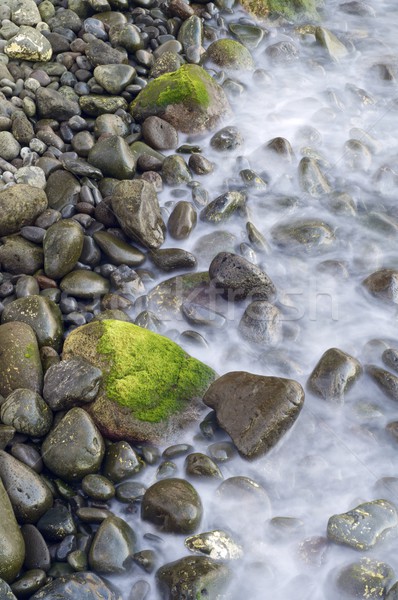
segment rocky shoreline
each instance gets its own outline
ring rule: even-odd
[[[251,462],[276,446],[298,419],[305,400],[295,363],[279,356],[276,348],[285,335],[295,336],[283,321],[286,308],[278,299],[278,287],[257,260],[269,252],[268,242],[250,218],[248,201],[267,190],[266,172],[253,170],[243,157],[236,157],[237,177],[217,195],[200,182],[218,167],[201,151],[202,140],[223,160],[236,155],[243,143],[239,128],[227,124],[236,97],[246,93],[247,82],[265,85],[270,73],[256,67],[254,52],[269,37],[269,26],[310,36],[331,62],[349,55],[350,44],[322,26],[315,2],[243,2],[244,8],[264,19],[260,22],[226,0],[214,3],[152,0],[0,0],[0,513],[0,599],[148,600],[160,597],[169,600],[219,600],[229,598],[234,566],[245,550],[223,519],[210,531],[202,530],[203,500],[195,487],[208,486],[218,505],[231,504],[233,514],[244,500],[245,511],[269,511],[270,498],[264,486],[247,475],[224,477],[222,466],[234,455]],[[388,370],[361,362],[338,348],[326,350],[308,378],[308,391],[331,404],[340,403],[365,372],[389,398],[398,399],[396,355],[390,347],[382,356]],[[282,364],[289,378],[232,371],[219,377],[212,368],[187,353],[184,348],[207,347],[206,336],[227,326],[227,306],[240,306],[236,334],[269,360]],[[357,550],[373,548],[398,522],[396,506],[386,500],[375,500],[330,518],[326,538],[313,539],[301,550],[321,556],[328,544],[346,545]],[[344,568],[336,578],[336,587],[351,598],[395,598],[394,574],[388,564],[364,559]],[[271,228],[274,247],[298,255],[325,249],[335,242],[335,230],[320,219],[301,219]],[[299,162],[300,189],[312,199],[329,195],[331,187],[316,157],[306,156]],[[382,268],[364,279],[363,288],[378,300],[396,303],[395,270]],[[264,50],[270,65],[289,66],[298,59],[298,48],[290,41],[271,41]],[[274,138],[262,150],[270,160],[292,161],[293,151],[287,139]],[[171,561],[161,547],[166,535],[183,536],[187,555]],[[239,246],[234,235],[218,228],[234,218],[244,222],[245,238]],[[345,11],[372,16],[371,6],[348,1]],[[192,425],[197,426],[198,448],[179,440]],[[125,514],[150,527],[150,532],[139,536]],[[184,246],[197,226],[205,231],[194,248]],[[183,332],[167,329],[169,315],[183,320]],[[116,577],[133,575],[134,583],[119,591]],[[365,520],[362,529],[357,527],[358,514]]]

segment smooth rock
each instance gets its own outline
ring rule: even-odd
[[[91,299],[96,298],[108,293],[110,289],[110,282],[95,272],[79,270],[68,273],[60,282],[60,287],[63,292],[75,297],[85,299]]]
[[[103,472],[105,476],[109,478],[112,482],[117,483],[129,479],[134,475],[140,471],[143,465],[141,461],[132,446],[125,441],[120,441],[109,445],[107,448],[103,468]]]
[[[326,400],[334,400],[341,401],[352,386],[358,379],[362,373],[362,367],[358,360],[339,349],[335,348],[331,348],[324,353],[311,374],[308,381],[308,387],[312,392]]]
[[[71,271],[72,271],[79,259],[83,248],[84,235],[82,227],[75,221],[71,219],[62,219],[47,229],[43,242],[44,260],[44,269],[47,276],[53,279],[59,279]]]
[[[33,224],[38,216],[47,208],[47,198],[45,192],[37,188],[23,184],[19,184],[0,191],[0,237],[19,232],[22,227]]]
[[[199,496],[195,489],[191,484],[184,480],[175,478],[169,478],[157,482],[148,488],[145,493],[142,501],[141,512],[141,516],[144,521],[148,521],[153,524],[162,531],[173,533],[193,533],[197,528],[200,522],[202,515],[202,504]]]
[[[114,589],[97,575],[93,573],[82,572],[58,577],[33,595],[29,600],[54,600],[59,597],[65,600],[122,600],[120,593]]]
[[[250,71],[254,69],[254,61],[248,49],[239,42],[231,39],[224,38],[212,42],[205,52],[202,62],[208,66],[221,68],[227,71]]]
[[[40,394],[42,389],[43,375],[42,367],[39,350],[35,333],[29,325],[19,322],[10,322],[0,326],[0,393],[6,398],[14,389],[24,388],[32,390]]]
[[[366,365],[366,372],[383,392],[387,396],[391,399],[397,401],[398,399],[398,376],[391,373],[390,372],[375,365]]]
[[[96,67],[93,74],[96,80],[105,90],[107,92],[112,95],[118,95],[123,91],[125,87],[132,83],[136,75],[136,71],[135,68],[129,65],[121,64],[109,65],[111,64],[104,64]]]
[[[203,400],[206,405],[215,410],[218,423],[231,437],[239,452],[244,458],[253,459],[263,454],[273,447],[292,426],[300,413],[304,400],[304,392],[300,384],[292,380],[280,378],[256,375],[245,372],[232,372],[224,375],[211,384],[204,396]]]
[[[47,510],[52,506],[53,500],[53,496],[49,488],[35,471],[29,467],[13,457],[5,451],[0,451],[0,476],[6,489],[16,516],[17,520],[22,523],[36,523]]]
[[[95,241],[104,253],[112,262],[112,264],[119,265],[126,265],[132,267],[140,266],[145,260],[145,255],[136,248],[110,233],[105,231],[100,231],[93,234],[93,237]]]
[[[271,233],[274,243],[281,248],[291,252],[300,252],[311,253],[325,251],[335,240],[335,236],[332,227],[323,221],[312,219],[310,220],[300,220],[293,222],[278,224],[272,228]]]
[[[43,119],[49,118],[61,121],[66,121],[72,117],[80,114],[79,104],[76,102],[67,98],[58,91],[50,88],[39,87],[36,92],[36,99],[39,116]]]
[[[230,191],[224,193],[204,207],[200,214],[201,221],[217,224],[227,220],[231,217],[240,209],[244,208],[247,198],[246,193],[238,191]]]
[[[144,246],[150,248],[158,248],[164,241],[165,224],[163,222],[155,188],[148,182],[141,180],[136,180],[132,181],[122,181],[116,187],[112,197],[112,208],[116,215],[122,229],[128,236],[137,241]]]
[[[136,161],[128,145],[121,136],[111,136],[99,140],[90,151],[87,159],[90,164],[101,170],[104,176],[122,180],[132,179],[135,173]]]
[[[162,594],[170,600],[180,600],[183,598],[199,600],[216,600],[222,597],[229,581],[230,575],[228,567],[221,562],[215,561],[207,557],[195,556],[193,557],[185,557],[174,562],[162,566],[156,573],[157,582]]]
[[[177,148],[178,144],[178,133],[174,126],[163,119],[156,116],[146,118],[142,125],[142,134],[145,141],[148,144],[153,148],[157,150],[167,150]]]
[[[23,538],[16,520],[10,500],[4,486],[0,478],[0,510],[2,517],[0,521],[0,577],[6,582],[10,583],[14,580],[21,568],[24,560],[25,552],[25,547]],[[0,581],[0,593],[5,592],[4,600],[12,600],[12,595],[9,595],[4,583]]]
[[[104,443],[101,435],[91,418],[83,408],[75,407],[68,411],[47,436],[42,445],[42,454],[45,465],[54,473],[67,481],[81,480],[85,475],[97,472],[101,465],[104,454]],[[68,460],[63,460],[66,455]]]
[[[127,573],[131,567],[132,557],[135,551],[135,534],[131,527],[122,519],[116,516],[109,516],[102,522],[95,535],[90,548],[89,557],[89,564],[91,568],[97,572],[109,574],[114,573]]]
[[[366,598],[366,600],[380,600],[386,597],[387,591],[394,579],[394,571],[388,564],[369,558],[364,558],[357,562],[352,563],[340,569],[336,579],[336,585],[340,595],[344,593],[344,598],[353,598],[357,599]]]
[[[7,398],[1,406],[0,413],[1,421],[6,425],[13,426],[17,432],[25,434],[34,437],[41,437],[47,434],[50,429],[53,418],[51,410],[44,400],[34,391],[27,389],[15,389]]]
[[[191,203],[184,201],[180,201],[175,206],[168,220],[167,226],[170,236],[177,240],[187,239],[197,223],[197,214]]]
[[[249,304],[244,313],[240,321],[238,328],[241,335],[246,339],[262,345],[276,345],[281,340],[282,334],[282,319],[281,314],[278,308],[266,301],[256,301]]]
[[[23,274],[28,275],[32,275],[43,266],[43,251],[41,247],[26,240],[22,237],[18,235],[2,238],[3,244],[0,248],[0,262],[4,271],[8,272],[15,275]]]
[[[40,347],[47,346],[51,347],[58,351],[61,349],[64,330],[63,327],[62,315],[57,304],[45,296],[39,295],[33,295],[17,299],[11,302],[5,307],[1,316],[1,323],[7,323],[17,321],[25,323],[31,326],[35,333]]]
[[[375,297],[385,302],[398,304],[398,271],[393,269],[382,269],[375,272],[368,276],[362,283],[367,290]]]

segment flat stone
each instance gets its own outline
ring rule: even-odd
[[[29,600],[53,600],[58,597],[67,600],[97,600],[101,597],[101,600],[122,600],[122,596],[114,589],[97,575],[93,573],[82,572],[58,577],[33,595]]]
[[[304,392],[300,384],[292,380],[280,378],[256,375],[245,372],[232,372],[226,374],[215,381],[209,388],[205,394],[203,400],[206,405],[215,410],[218,423],[231,437],[239,452],[244,458],[253,459],[265,453],[273,447],[293,425],[301,410],[304,400]]]
[[[80,114],[80,108],[78,103],[67,98],[58,91],[50,88],[39,87],[36,92],[36,99],[39,116],[43,119],[49,118],[58,120],[59,121],[66,121],[72,117]]]
[[[103,65],[100,65],[95,68],[93,73],[96,80],[105,90],[107,92],[112,95],[118,95],[123,91],[125,87],[132,83],[136,75],[136,71],[135,68],[128,65],[120,64],[111,65],[107,64]]]

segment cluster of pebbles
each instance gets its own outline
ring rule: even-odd
[[[103,372],[80,357],[61,361],[64,337],[76,327],[107,319],[124,320],[203,350],[226,325],[228,305],[241,306],[235,333],[252,351],[257,360],[297,378],[301,367],[277,348],[283,339],[295,340],[297,329],[283,320],[290,308],[277,300],[277,287],[261,265],[271,246],[249,217],[248,199],[266,194],[269,174],[255,171],[244,157],[236,160],[236,177],[213,196],[199,180],[218,169],[214,161],[203,155],[199,143],[204,139],[212,156],[236,156],[244,142],[237,126],[224,126],[209,139],[184,135],[207,129],[188,112],[178,119],[155,111],[147,116],[143,94],[157,78],[181,68],[192,76],[205,66],[218,85],[217,119],[230,114],[230,106],[249,82],[267,86],[271,74],[256,67],[251,54],[271,32],[246,16],[237,18],[227,1],[190,3],[180,0],[108,0],[0,0],[0,316],[0,596],[3,600],[71,598],[81,600],[227,599],[235,562],[246,552],[243,525],[230,533],[227,515],[246,511],[270,516],[270,498],[262,484],[244,475],[223,478],[223,465],[238,455],[253,460],[274,447],[299,416],[305,393],[296,381],[241,372],[224,374],[211,385],[203,400],[213,411],[201,422],[197,448],[184,442],[165,448],[106,439],[82,405],[94,401],[101,386]],[[371,378],[388,398],[398,401],[398,349],[378,342],[383,364],[362,365],[355,357],[335,347],[324,352],[307,381],[312,396],[342,404],[346,393],[364,376]],[[382,542],[398,524],[397,508],[391,501],[377,499],[330,518],[326,538],[313,538],[301,543],[302,559],[322,565],[327,548],[335,543],[363,552]],[[339,570],[332,585],[349,598],[397,598],[394,570],[386,563],[365,557]],[[323,220],[311,217],[275,224],[270,233],[275,249],[297,257],[325,251],[336,243],[335,229]],[[320,155],[309,150],[298,163],[297,182],[306,198],[325,201],[332,213],[354,216],[357,207],[349,194],[333,192]],[[324,62],[341,60],[353,51],[351,40],[312,23],[296,30],[304,41],[311,36]],[[381,302],[397,304],[398,270],[382,267],[362,280],[363,288]],[[264,52],[270,67],[287,68],[299,59],[299,47],[287,40],[273,43]],[[278,136],[263,146],[260,158],[292,166],[295,157],[289,141]],[[366,144],[351,138],[345,149],[355,169],[367,168],[373,154],[369,135]],[[202,531],[203,502],[197,490],[201,485],[213,494],[212,531]],[[374,10],[364,2],[342,3],[341,13],[374,18]],[[183,536],[186,555],[171,561],[167,549],[167,536]],[[273,518],[270,526],[275,535],[301,527],[296,519]],[[233,219],[244,223],[244,239],[218,227]],[[382,214],[370,216],[374,227],[390,233],[392,226]],[[345,276],[343,263],[324,260],[323,270]],[[376,65],[379,79],[394,78],[393,64]],[[183,330],[168,331],[165,322],[170,314],[183,320]],[[274,203],[283,211],[293,209],[297,200],[280,196]],[[354,86],[348,92],[366,106],[372,98]],[[308,126],[304,137],[316,146],[317,130]],[[191,236],[197,226],[204,232],[192,249]],[[396,421],[387,424],[389,435],[398,438]],[[249,575],[238,594],[251,594]],[[156,285],[159,276],[176,275]],[[282,19],[274,25],[292,27]],[[165,190],[170,200],[161,202]]]

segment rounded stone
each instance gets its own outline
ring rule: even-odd
[[[281,340],[282,330],[281,314],[278,308],[266,301],[254,301],[245,310],[239,324],[239,331],[244,338],[262,345],[275,345]]]
[[[82,481],[82,488],[85,494],[90,498],[95,500],[106,501],[112,499],[115,495],[115,489],[113,484],[108,478],[101,475],[95,474],[89,474],[84,477]]]
[[[97,472],[101,465],[104,454],[104,442],[100,433],[89,415],[83,409],[75,407],[66,413],[45,439],[42,446],[42,454],[45,465],[56,475],[68,481],[80,480],[86,475]],[[64,460],[64,456],[68,456],[68,461]]]
[[[156,116],[150,116],[142,123],[142,134],[146,143],[156,150],[165,150],[177,148],[178,144],[178,132],[173,126],[163,119]]]
[[[25,552],[25,547],[23,538],[14,515],[13,509],[3,483],[0,479],[0,510],[2,517],[0,520],[0,576],[4,581],[9,583],[14,580],[21,568],[24,560]],[[7,587],[0,581],[0,593]],[[12,600],[12,596],[5,595],[5,600]]]
[[[34,391],[27,389],[17,389],[12,392],[1,406],[0,413],[1,420],[4,424],[13,426],[17,432],[26,434],[33,437],[41,437],[47,434],[51,426],[53,418],[51,410],[44,400]]]
[[[192,204],[186,201],[180,201],[175,206],[169,218],[167,225],[170,236],[177,240],[187,239],[197,223],[197,214]]]
[[[254,69],[254,61],[248,49],[239,42],[229,39],[220,39],[211,43],[207,49],[203,61],[207,65],[223,68],[225,70],[237,70],[242,71]]]
[[[8,40],[4,48],[5,54],[12,59],[19,59],[33,62],[38,61],[46,62],[50,60],[52,56],[52,48],[50,43],[40,32],[40,31],[29,26],[24,25],[19,28],[19,32]]]
[[[171,478],[156,482],[146,490],[142,502],[141,515],[143,519],[152,523],[163,531],[173,533],[182,533],[186,534],[193,533],[197,528],[200,522],[202,515],[202,506],[200,498],[194,487],[185,480],[175,478]]]
[[[43,376],[42,367],[37,339],[33,329],[27,324],[16,321],[0,325],[0,353],[1,357],[0,366],[0,393],[6,398],[13,390],[21,388],[26,388],[41,393],[42,388]]]
[[[126,573],[131,566],[132,556],[135,551],[135,534],[131,527],[122,519],[116,516],[108,516],[101,524],[96,533],[91,545],[88,559],[90,567],[97,572],[109,574],[114,573]]]
[[[50,408],[55,411],[60,410],[68,410],[78,404],[92,402],[97,396],[102,379],[102,371],[81,357],[77,357],[69,360],[63,360],[49,367],[46,372],[44,379],[43,396]]]
[[[19,156],[20,151],[21,147],[17,140],[14,137],[11,132],[5,131],[0,131],[0,157],[7,161],[11,161]]]
[[[200,600],[221,598],[224,594],[230,575],[228,567],[223,563],[204,556],[196,556],[192,557],[185,557],[174,562],[162,566],[156,573],[156,578],[162,594],[170,600],[180,600],[183,598],[193,598]]]
[[[75,221],[71,219],[63,219],[52,225],[46,232],[43,243],[44,259],[44,270],[46,275],[53,279],[60,279],[68,273],[73,270],[80,257],[83,247],[84,235],[82,227]]]
[[[80,599],[89,600],[97,600],[101,597],[101,600],[122,600],[120,593],[116,591],[96,574],[84,572],[85,573],[75,573],[58,577],[46,585],[32,596],[29,600],[54,600],[54,598],[64,598],[70,600],[76,600]]]
[[[18,184],[4,190],[0,190],[0,236],[16,233],[23,227],[29,225],[33,225],[36,219],[47,207],[47,197],[44,191],[38,188],[23,184]]]
[[[62,291],[74,297],[85,299],[93,299],[108,293],[110,289],[110,284],[105,278],[94,272],[80,270],[82,271],[73,271],[69,273],[61,280],[60,285]]]
[[[132,267],[140,266],[145,260],[145,255],[139,250],[133,246],[122,240],[118,237],[106,231],[99,231],[93,234],[93,238],[104,253],[112,262],[112,264],[118,265],[126,265]]]

